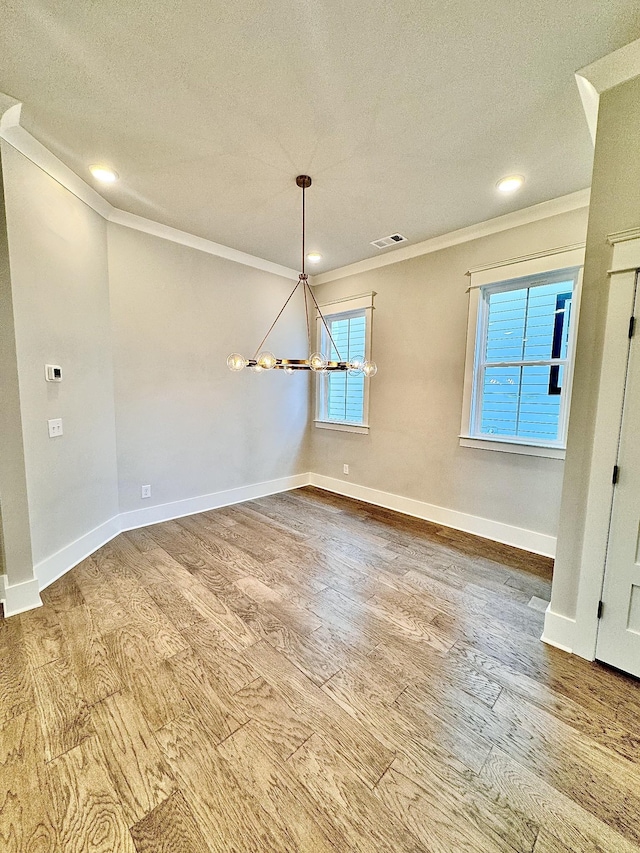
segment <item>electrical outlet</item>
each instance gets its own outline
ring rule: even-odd
[[[61,436],[63,433],[63,425],[61,417],[56,419],[48,419],[48,433],[50,438]]]
[[[141,488],[141,498],[143,499],[150,498],[151,496],[151,485],[142,485]]]
[[[344,464],[343,467],[343,473],[346,475],[350,474],[349,473],[349,466],[348,464]]]

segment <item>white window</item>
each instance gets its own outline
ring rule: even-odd
[[[470,334],[473,338],[472,375],[467,381],[461,441],[463,445],[563,458],[565,448],[573,364],[581,265],[552,269],[546,269],[527,275],[495,281],[496,270],[486,271],[474,288],[472,273]],[[547,259],[543,266],[556,265],[560,259],[555,255]],[[514,263],[518,272],[525,271],[527,264]],[[541,265],[539,257],[533,267]]]
[[[374,293],[320,306],[332,337],[330,338],[321,318],[317,318],[319,350],[330,360],[349,361],[355,359],[371,359],[371,334],[373,299]],[[333,371],[318,374],[316,427],[364,433],[369,432],[368,417],[368,406],[369,382],[361,373],[352,374],[348,371]]]

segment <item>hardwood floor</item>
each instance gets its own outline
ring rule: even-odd
[[[388,853],[623,853],[640,850],[640,706],[637,681],[541,644],[543,612],[528,605],[532,597],[549,599],[552,561],[308,487],[121,535],[47,589],[42,608],[0,622],[0,849],[9,853],[212,853],[286,851]]]

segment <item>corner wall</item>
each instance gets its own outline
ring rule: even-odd
[[[429,505],[421,511],[436,522],[446,523],[536,550],[531,543],[542,542],[553,548],[557,528],[564,464],[561,460],[459,446],[462,406],[468,308],[468,279],[465,274],[469,268],[585,241],[587,210],[582,208],[425,255],[317,286],[316,293],[320,304],[371,290],[376,292],[373,325],[373,356],[380,370],[371,383],[369,436],[312,427],[311,472],[342,484],[344,490],[361,488],[386,493],[387,502],[396,495]],[[349,478],[342,474],[343,462],[350,464]]]
[[[152,508],[251,485],[292,477],[308,471],[308,377],[275,371],[258,374],[246,370],[234,375],[225,365],[228,354],[238,351],[250,357],[293,288],[293,281],[109,222],[109,267],[113,337],[120,510],[125,524],[153,517]],[[307,346],[302,295],[290,304],[264,348],[304,358]],[[141,499],[141,485],[151,485],[151,499]]]
[[[118,514],[112,361],[108,285],[106,221],[3,140],[2,146],[20,400],[31,535],[36,576],[41,578],[41,565],[55,554]],[[62,366],[62,383],[46,383],[44,376],[45,362]],[[62,417],[64,435],[49,439],[47,419]]]
[[[551,606],[553,613],[566,622],[575,618],[580,578],[587,497],[597,409],[609,283],[607,272],[611,264],[612,250],[606,239],[609,234],[640,226],[640,156],[637,149],[640,136],[640,76],[601,94],[598,120],[586,251],[581,314],[577,345],[577,356],[569,430],[569,439],[561,511],[562,528],[559,536]]]

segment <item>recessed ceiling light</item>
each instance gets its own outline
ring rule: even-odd
[[[311,252],[307,254],[307,260],[312,263],[317,263],[321,261],[322,260],[322,256],[320,253],[316,252]]]
[[[501,192],[506,194],[514,192],[522,186],[524,182],[524,177],[520,175],[513,175],[502,178],[497,184],[497,189]]]
[[[92,175],[101,182],[106,183],[113,183],[117,181],[119,176],[114,170],[106,166],[100,165],[93,165],[89,167],[89,169]]]

